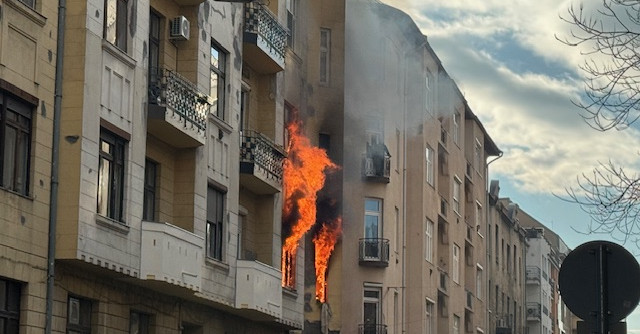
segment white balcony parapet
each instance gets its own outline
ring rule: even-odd
[[[142,221],[141,253],[141,266],[140,270],[142,279],[162,281],[197,291],[201,290],[202,268],[204,261],[203,254],[204,238],[169,223],[150,222]]]
[[[281,271],[273,267],[257,261],[239,260],[237,262],[236,289],[236,308],[255,310],[278,319],[282,317],[282,292]]]

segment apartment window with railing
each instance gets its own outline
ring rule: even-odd
[[[225,113],[225,108],[226,96],[225,92],[226,82],[226,63],[228,54],[214,41],[212,39],[210,50],[210,90],[209,94],[213,101],[211,108],[212,113],[218,118],[222,120],[226,120]]]
[[[427,146],[425,151],[426,161],[426,181],[429,185],[433,186],[434,184],[434,151],[431,147]]]
[[[124,194],[125,158],[125,154],[126,140],[105,129],[101,129],[99,145],[98,189],[97,200],[97,213],[105,217],[122,222],[123,218]]]
[[[364,333],[379,333],[377,330],[382,323],[382,317],[381,298],[382,292],[380,286],[367,284],[364,286],[363,301],[363,321]]]
[[[104,39],[126,53],[127,50],[127,29],[128,7],[128,0],[105,0],[104,3],[105,6],[104,11]]]
[[[32,118],[33,106],[30,105],[16,98],[7,92],[0,91],[0,173],[1,177],[0,182],[1,187],[18,193],[24,195],[28,195],[29,189],[30,150],[32,130]]]
[[[22,285],[17,282],[0,278],[0,333],[13,334],[19,334],[20,312],[20,302]]]
[[[224,227],[223,223],[225,208],[225,193],[209,185],[207,196],[207,225],[206,229],[207,245],[207,257],[222,261],[223,259],[223,247],[224,237],[223,239]]]
[[[365,241],[364,250],[364,256],[368,258],[381,258],[382,252],[380,240],[382,235],[382,199],[372,198],[365,198],[365,209],[364,232]]]
[[[83,298],[70,296],[68,299],[67,328],[67,334],[91,334],[91,329],[92,302],[90,300]]]
[[[320,69],[319,82],[326,85],[329,84],[330,77],[331,45],[331,30],[327,28],[320,28],[320,48],[319,52],[320,62]]]

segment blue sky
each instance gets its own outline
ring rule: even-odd
[[[597,132],[588,126],[581,117],[581,111],[570,102],[579,98],[583,88],[582,75],[578,66],[584,62],[579,48],[567,46],[557,41],[555,36],[568,36],[570,26],[558,18],[565,15],[570,4],[580,2],[551,0],[525,1],[486,0],[473,2],[462,0],[381,0],[408,13],[426,36],[449,74],[457,83],[472,109],[482,121],[489,134],[504,152],[504,156],[490,165],[491,178],[500,180],[500,196],[510,198],[529,214],[558,233],[572,249],[589,240],[613,240],[609,235],[585,235],[576,231],[587,231],[590,219],[578,206],[558,199],[554,194],[564,194],[567,187],[575,187],[578,174],[591,172],[601,162],[612,161],[632,170],[639,170],[638,146],[640,134],[634,127],[623,131]],[[628,319],[628,333],[640,333],[640,310],[636,310]],[[585,0],[586,8],[599,6],[600,0]],[[629,249],[637,254],[638,249]]]

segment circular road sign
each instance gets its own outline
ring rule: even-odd
[[[618,244],[606,241],[591,241],[581,245],[567,255],[561,266],[558,280],[561,295],[568,308],[576,315],[586,321],[594,318],[599,312],[600,302],[604,303],[604,310],[607,314],[608,323],[614,323],[623,319],[634,310],[640,300],[640,267],[632,254]]]

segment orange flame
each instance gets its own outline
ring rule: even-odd
[[[292,287],[294,283],[293,275],[298,245],[303,236],[314,224],[316,220],[316,205],[317,193],[323,188],[325,180],[325,171],[337,168],[327,155],[326,151],[318,147],[313,146],[310,141],[301,131],[301,124],[297,122],[292,122],[287,126],[289,137],[288,157],[284,162],[284,200],[283,217],[290,217],[296,212],[296,220],[292,223],[290,235],[285,239],[282,250],[282,267],[283,273],[282,282],[283,286]]]
[[[330,223],[325,223],[313,239],[313,242],[315,246],[315,261],[316,283],[316,299],[322,303],[327,302],[327,294],[326,290],[327,286],[326,275],[329,259],[334,249],[336,243],[342,232],[342,222],[341,218],[337,218],[336,220]]]

